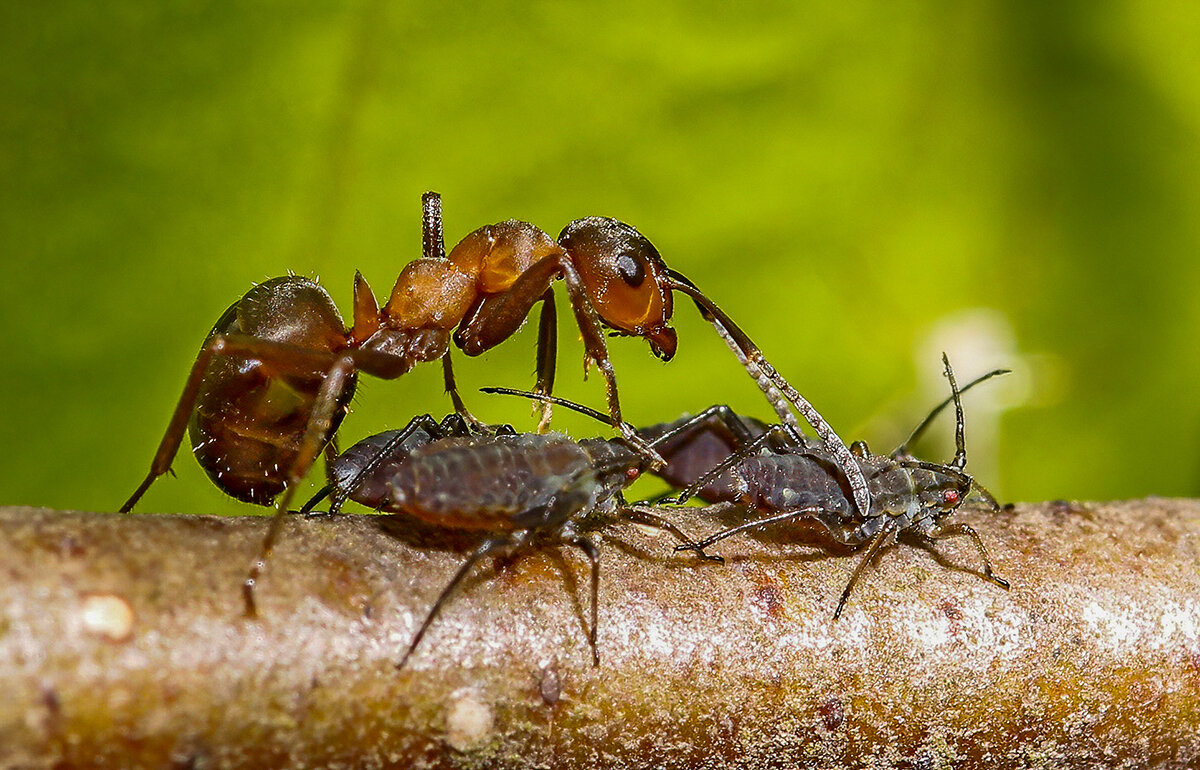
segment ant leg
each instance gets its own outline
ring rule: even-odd
[[[795,418],[782,402],[780,396],[792,404],[814,430],[833,456],[844,473],[853,493],[853,502],[859,514],[866,515],[870,510],[870,493],[866,480],[851,451],[815,408],[793,387],[777,371],[766,359],[762,352],[729,316],[680,273],[669,269],[668,274],[673,280],[669,285],[670,289],[685,292],[708,315],[717,332],[738,358],[750,375],[755,379],[785,425],[798,429]]]
[[[590,605],[591,625],[589,632],[589,643],[591,648],[594,668],[599,666],[599,659],[597,642],[598,628],[598,590],[600,573],[599,552],[595,544],[588,538],[581,536],[566,537],[566,542],[579,548],[589,559],[591,567]]]
[[[537,373],[536,392],[549,394],[553,387],[556,353],[557,319],[551,284],[562,272],[562,254],[553,254],[537,261],[527,269],[503,292],[490,295],[482,299],[453,334],[454,343],[469,356],[479,355],[515,334],[530,313],[535,303],[541,301],[543,305],[539,319],[539,334],[537,346]],[[550,406],[543,404],[539,431],[549,424]]]
[[[965,524],[956,523],[939,527],[936,532],[924,538],[931,547],[934,541],[956,536],[967,536],[971,538],[976,549],[984,564],[983,577],[993,583],[1007,590],[1010,589],[1010,582],[993,574],[991,562],[982,540],[975,529]]]
[[[814,506],[779,512],[743,523],[716,533],[698,542],[693,550],[703,550],[717,542],[744,531],[822,512],[823,508]],[[708,515],[738,507],[737,503],[727,502],[722,502],[696,509],[702,513]],[[676,550],[687,550],[688,546],[677,546]]]
[[[863,557],[856,566],[842,594],[834,614],[835,621],[839,618],[853,588],[866,568],[885,544],[889,535],[893,532],[895,525],[893,519],[887,519],[872,539]]]
[[[622,514],[625,518],[636,523],[644,524],[668,532],[682,543],[675,547],[675,551],[692,550],[703,560],[721,563],[725,560],[717,555],[706,554],[701,546],[681,531],[678,527],[668,520],[658,515],[655,508],[641,504],[634,504],[623,507]]]
[[[889,456],[895,459],[909,454],[909,447],[918,440],[936,417],[949,405],[955,400],[952,394],[934,407],[931,411],[914,429],[905,441],[893,450]],[[974,379],[959,390],[960,395],[965,393],[977,385],[993,377],[1011,373],[1010,369],[995,369]]]
[[[442,357],[443,375],[445,392],[449,394],[456,414],[460,415],[469,425],[478,430],[483,428],[483,424],[469,412],[461,398],[458,390],[453,372],[450,351],[448,347]]]
[[[257,612],[254,596],[254,589],[281,530],[288,507],[297,487],[309,470],[323,447],[333,423],[333,416],[347,384],[358,368],[353,353],[344,353],[327,373],[315,400],[313,410],[296,455],[288,471],[285,489],[278,497],[276,507],[258,556],[252,563],[243,585],[246,617],[254,618]]]
[[[534,392],[548,396],[552,394],[555,375],[557,351],[557,315],[553,290],[548,287],[542,296],[542,307],[539,316],[539,330],[537,348],[537,377]],[[553,412],[553,402],[543,400],[541,410],[541,418],[537,427],[537,433],[545,433],[549,428]]]
[[[420,642],[433,621],[437,616],[458,584],[462,582],[477,562],[493,552],[514,544],[514,537],[487,539],[477,547],[467,558],[443,590],[429,611],[400,661],[396,665],[397,670],[402,669]]]
[[[666,463],[659,453],[638,434],[636,430],[622,419],[616,377],[608,352],[603,332],[595,310],[587,299],[580,276],[571,263],[564,261],[561,266],[571,305],[583,338],[586,360],[593,360],[605,378],[607,399],[612,423],[621,432],[622,436],[632,449],[647,458],[654,467],[664,467]]]

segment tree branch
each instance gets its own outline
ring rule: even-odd
[[[593,668],[586,638],[587,572],[572,549],[549,549],[481,566],[450,603],[403,670],[394,668],[418,624],[472,543],[409,532],[402,518],[359,515],[290,521],[258,590],[260,620],[244,620],[239,585],[265,531],[265,518],[78,514],[27,508],[0,509],[0,766],[7,767],[775,767],[859,767],[1196,766],[1200,761],[1200,501],[1150,499],[1125,503],[1021,506],[1006,512],[963,511],[957,519],[978,529],[1011,593],[963,570],[980,566],[969,538],[942,542],[942,565],[927,552],[902,545],[889,549],[864,576],[838,622],[831,615],[856,559],[793,541],[738,537],[721,544],[725,566],[671,553],[672,541],[628,524],[604,531],[598,667]],[[712,531],[711,522],[682,521],[689,533]]]

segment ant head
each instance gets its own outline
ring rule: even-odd
[[[672,359],[677,345],[676,331],[669,326],[673,309],[671,293],[666,287],[668,269],[652,243],[633,227],[614,219],[603,217],[590,217],[570,222],[557,238],[578,272],[589,300],[605,324],[621,332],[646,339],[655,355],[664,361]]]

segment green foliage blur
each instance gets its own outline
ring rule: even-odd
[[[1004,500],[1200,494],[1200,144],[1200,14],[1190,2],[905,2],[587,3],[263,2],[114,2],[8,3],[0,11],[0,324],[6,341],[0,377],[0,502],[114,511],[143,477],[198,347],[217,316],[254,282],[290,272],[319,277],[347,313],[355,268],[384,296],[402,265],[420,254],[420,193],[441,191],[450,245],[478,226],[515,216],[555,233],[573,218],[600,213],[630,222],[743,325],[775,364],[844,435],[888,450],[947,390],[939,358],[948,349],[963,380],[995,365],[1016,370],[967,398],[968,467]],[[678,301],[679,354],[664,366],[637,339],[611,341],[629,419],[650,424],[720,401],[764,417],[771,413],[756,389],[688,301]],[[364,381],[342,444],[425,413],[447,413],[438,366],[426,366],[396,382]],[[528,405],[473,393],[479,385],[532,385],[534,335],[530,328],[480,359],[457,358],[470,405],[485,418],[533,426]],[[184,449],[170,477],[153,487],[139,508],[149,511],[246,512],[209,483]],[[602,407],[602,381],[580,377],[581,350],[562,302],[559,391]],[[940,421],[921,452],[931,459],[948,459],[951,421]],[[560,426],[582,436],[603,428],[564,414]]]

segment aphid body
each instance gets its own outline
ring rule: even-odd
[[[683,490],[674,503],[696,495],[724,511],[738,506],[755,514],[750,519],[699,541],[700,551],[734,534],[764,526],[802,520],[819,523],[836,542],[850,546],[868,545],[841,597],[834,617],[838,617],[862,571],[878,551],[904,535],[929,548],[935,540],[960,534],[971,538],[984,564],[983,577],[1007,589],[1009,583],[994,575],[986,551],[976,531],[965,524],[950,523],[944,520],[961,506],[975,488],[995,507],[995,501],[965,471],[966,457],[960,394],[947,361],[946,372],[951,381],[957,416],[955,458],[946,465],[920,461],[908,454],[907,447],[946,403],[939,405],[902,446],[889,455],[873,455],[862,441],[850,447],[868,485],[871,503],[865,514],[855,507],[839,467],[825,443],[800,436],[781,426],[771,426],[739,416],[727,407],[716,406],[695,417],[641,431],[647,438],[673,431],[674,439],[655,442],[669,464],[656,473]],[[970,383],[968,388],[1000,372],[993,372]],[[677,431],[681,424],[691,425],[689,430]]]
[[[520,548],[539,540],[571,544],[581,549],[592,565],[590,642],[595,663],[599,661],[596,640],[598,612],[599,552],[592,540],[581,532],[580,523],[592,514],[625,519],[664,529],[690,548],[694,542],[647,506],[627,505],[620,493],[649,467],[648,457],[619,440],[585,439],[577,441],[560,433],[526,434],[448,431],[425,416],[404,429],[370,437],[344,452],[330,465],[335,511],[346,498],[377,510],[401,513],[440,527],[481,532],[485,537],[446,586],[415,635],[399,666],[403,666],[446,601],[476,562],[493,552]]]

